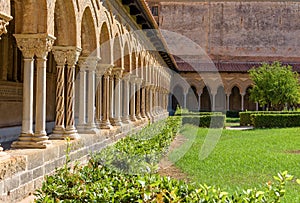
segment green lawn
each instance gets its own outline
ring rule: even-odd
[[[209,129],[199,128],[189,125],[182,128],[181,133],[189,140],[171,154],[170,159],[176,160],[181,153],[185,155],[175,163],[184,172],[188,174],[189,178],[197,183],[205,183],[209,185],[215,185],[220,187],[224,190],[231,192],[238,188],[243,189],[256,187],[260,187],[269,181],[273,181],[272,177],[281,171],[286,170],[296,178],[300,178],[300,128],[270,129],[258,129],[246,131],[237,131],[223,130],[220,139],[211,154],[204,160],[199,159],[199,152]],[[300,202],[300,186],[293,182],[288,184],[286,197],[284,202],[289,203],[293,203]],[[298,153],[290,153],[290,151],[298,151]],[[219,130],[210,129],[211,132]],[[219,136],[215,136],[215,140]]]

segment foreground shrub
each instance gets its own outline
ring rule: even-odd
[[[98,153],[92,155],[93,162],[99,165],[105,165],[124,173],[137,173],[139,174],[144,173],[155,172],[158,167],[158,162],[167,151],[169,145],[172,141],[179,130],[181,123],[181,117],[169,117],[168,119],[161,121],[155,123],[146,127],[136,134],[122,139],[115,144],[104,149]]]
[[[265,188],[259,189],[249,189],[231,194],[213,186],[189,184],[179,180],[173,179],[169,177],[163,177],[156,174],[132,175],[120,173],[103,166],[95,167],[92,159],[88,166],[80,167],[76,167],[72,170],[64,168],[57,171],[56,175],[47,176],[41,189],[36,192],[37,203],[48,202],[118,202],[122,203],[135,202],[184,202],[188,203],[205,202],[226,202],[230,203],[237,202],[245,203],[256,202],[271,202],[275,203],[280,202],[281,198],[285,195],[285,188],[286,182],[292,180],[292,176],[288,175],[287,172],[279,173],[275,180],[275,184],[268,183]]]
[[[300,114],[254,114],[252,115],[251,116],[251,122],[252,122],[254,127],[259,128],[265,128],[284,127],[295,127],[300,126]]]
[[[225,116],[223,115],[206,115],[200,116],[188,115],[186,116],[182,116],[182,124],[191,124],[199,127],[203,127],[210,128],[208,127],[215,128],[223,128],[225,120]]]

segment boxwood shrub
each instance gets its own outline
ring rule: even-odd
[[[300,112],[292,111],[248,111],[244,112],[240,112],[239,114],[240,118],[240,124],[241,126],[245,126],[254,125],[252,122],[251,117],[251,115],[256,114],[290,114],[294,115],[296,114],[300,114]]]
[[[216,128],[223,128],[225,120],[225,116],[221,114],[219,115],[200,115],[202,116],[196,115],[188,115],[182,116],[182,124],[191,124],[200,127],[204,127],[209,128],[207,127]]]
[[[252,114],[251,117],[251,122],[252,122],[254,127],[259,128],[265,128],[284,127],[295,127],[300,126],[300,114]]]

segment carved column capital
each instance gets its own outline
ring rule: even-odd
[[[54,46],[52,51],[56,62],[58,66],[63,66],[66,62],[66,55],[64,50],[60,49],[60,47]]]
[[[27,58],[33,57],[35,55],[40,58],[42,58],[46,59],[46,57],[49,51],[51,51],[54,42],[56,38],[53,36],[46,33],[42,33],[44,34],[14,34],[15,37],[19,48],[22,52],[24,57]]]
[[[118,79],[120,79],[121,78],[123,73],[123,69],[119,67],[116,67],[112,69],[112,74]]]
[[[4,14],[5,13],[0,12],[0,38],[1,40],[1,35],[4,34],[8,33],[7,32],[6,26],[8,26],[10,20],[12,20],[12,17]]]
[[[82,49],[78,47],[68,47],[68,49],[66,51],[66,61],[68,65],[73,66],[77,63],[78,59]]]
[[[113,66],[112,66],[107,69],[106,70],[104,74],[105,77],[108,77],[112,75],[112,72]]]

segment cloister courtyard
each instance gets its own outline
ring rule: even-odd
[[[299,2],[243,1],[198,1],[134,0],[1,0],[0,8],[0,202],[66,202],[206,202],[288,202],[300,202],[299,137],[300,123],[299,100],[276,101],[283,108],[279,111],[268,111],[272,103],[253,97],[256,84],[249,72],[277,62],[289,71],[296,82],[294,95],[299,95],[300,51]],[[288,91],[281,91],[282,84],[276,84],[271,89],[279,90],[272,95],[283,94]]]

